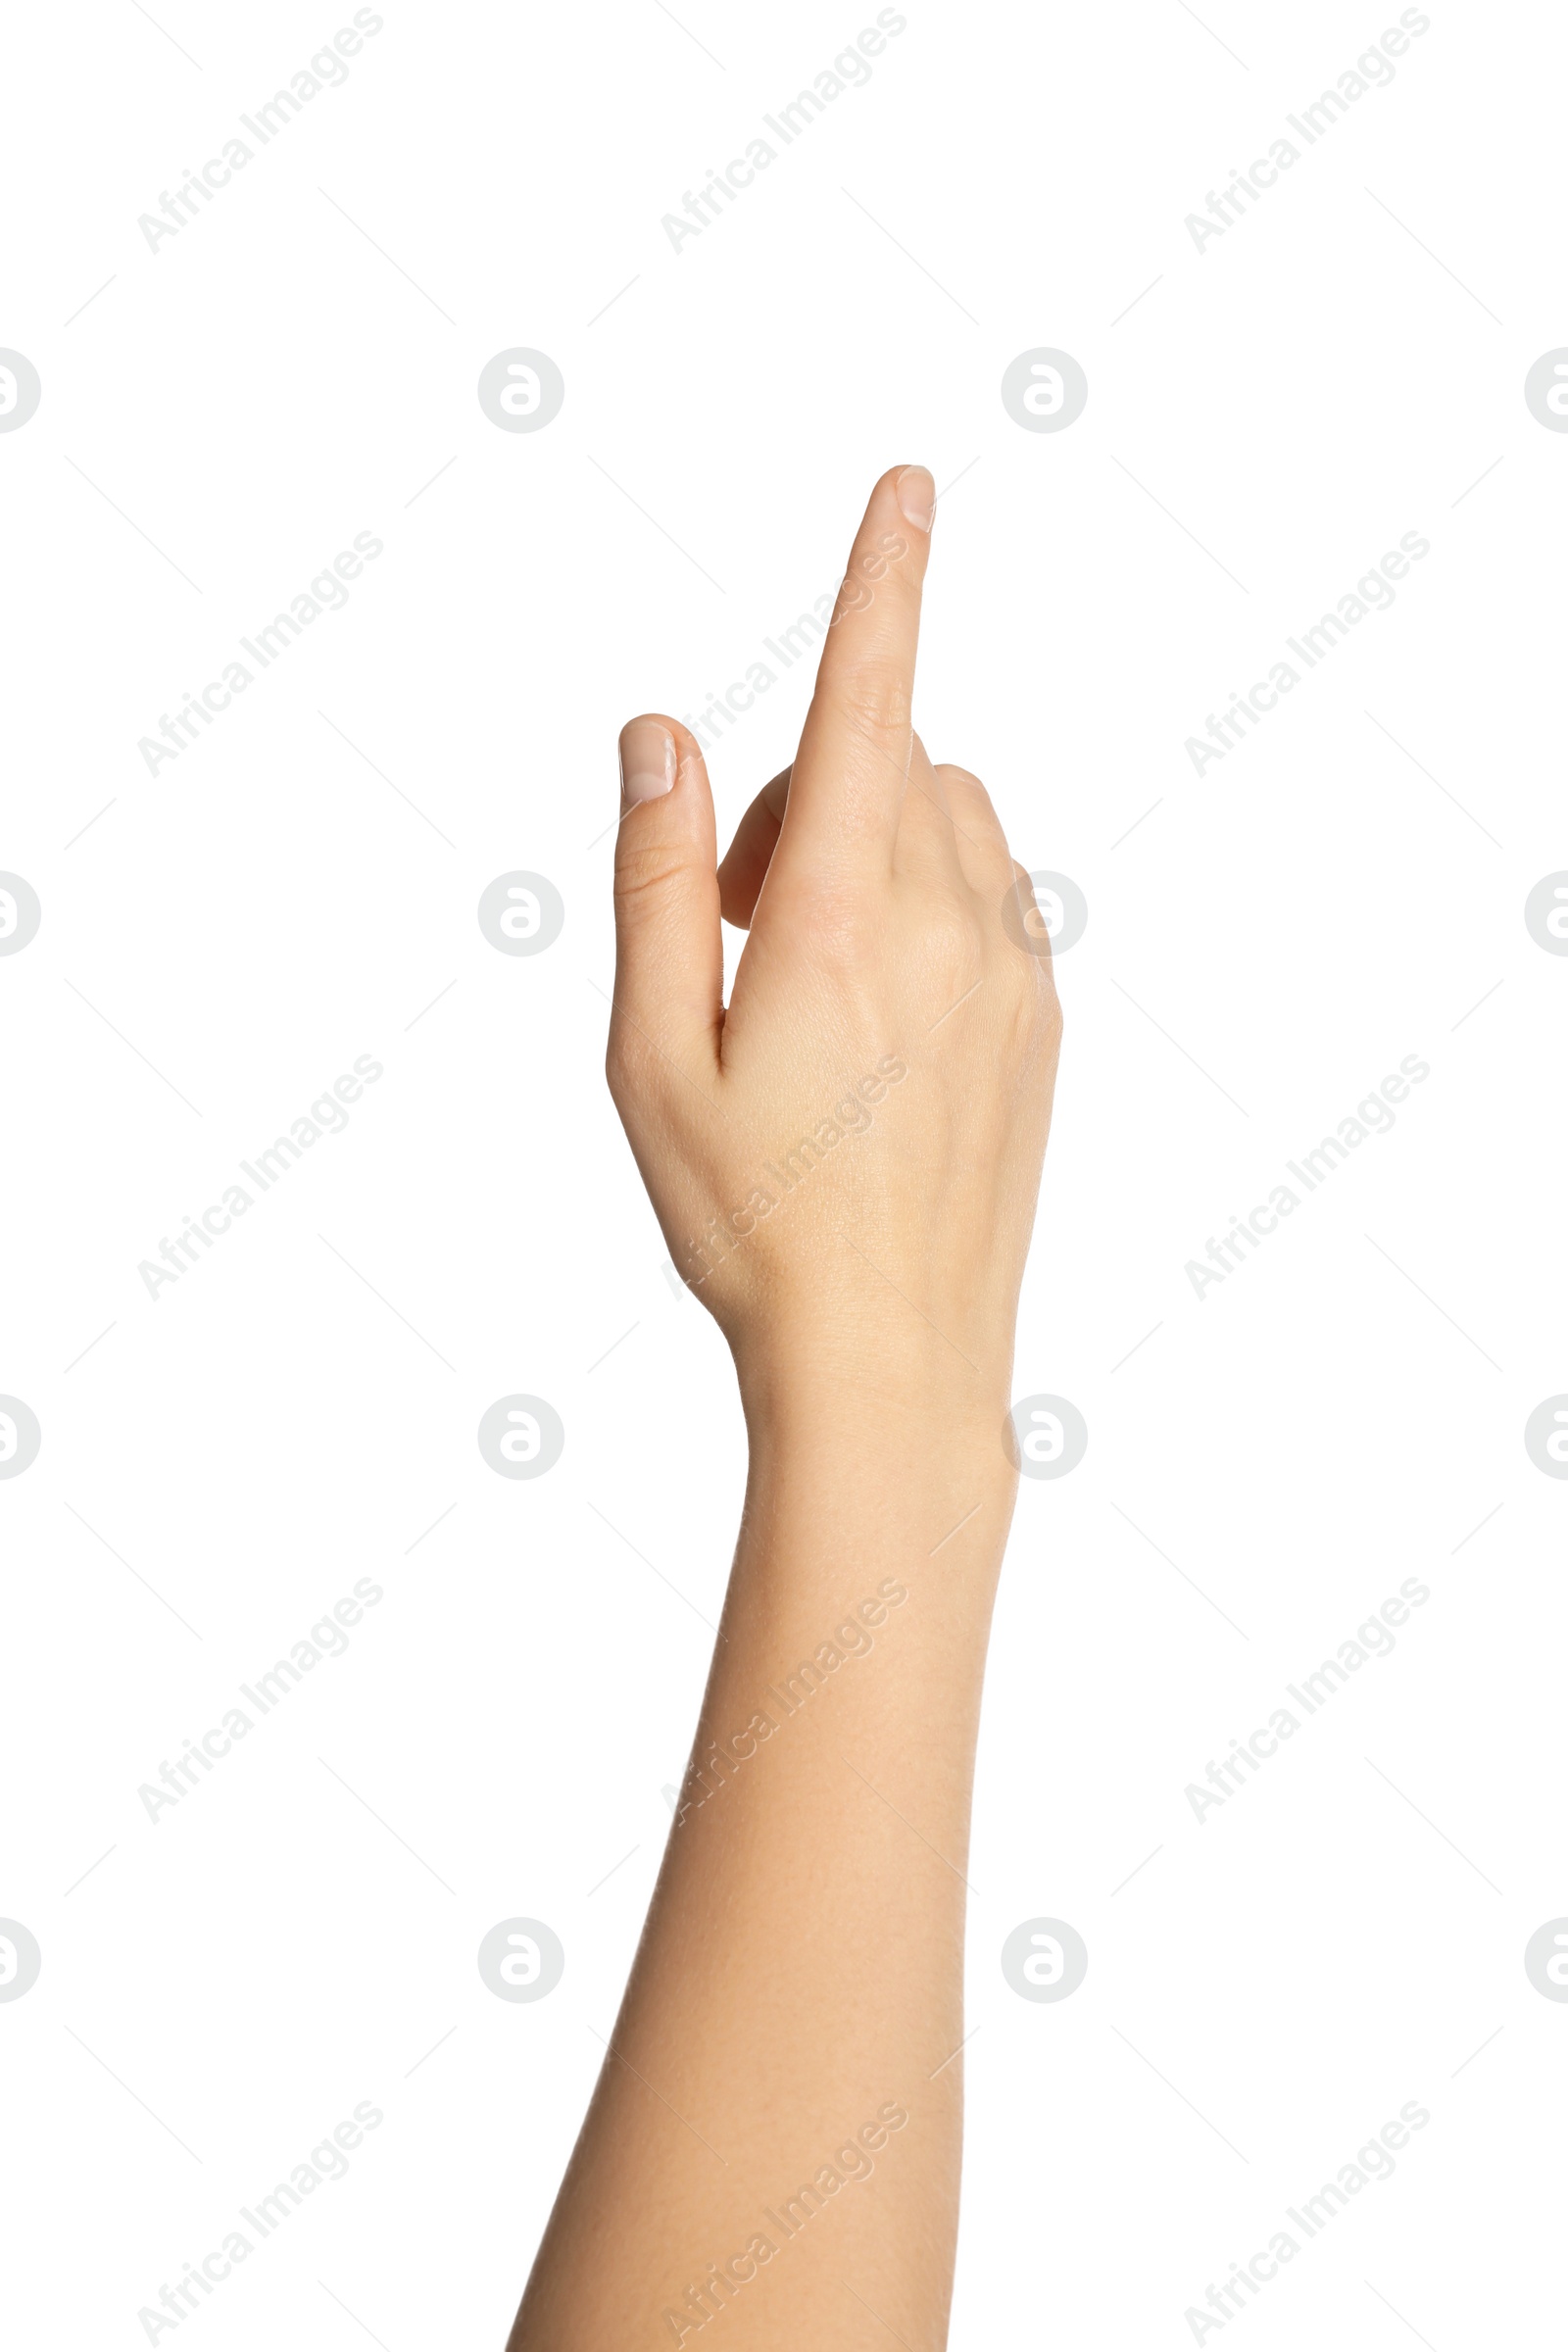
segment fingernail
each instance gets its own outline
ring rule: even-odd
[[[896,485],[898,503],[906,520],[922,530],[929,530],[933,519],[936,501],[936,490],[933,475],[921,465],[904,467]]]
[[[676,779],[676,748],[670,732],[655,720],[640,718],[629,723],[621,732],[619,746],[622,802],[625,808],[660,797],[670,790]]]

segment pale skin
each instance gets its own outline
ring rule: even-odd
[[[634,719],[622,733],[623,805],[615,866],[617,964],[608,1061],[612,1092],[674,1261],[715,1318],[735,1359],[751,1450],[745,1512],[696,1742],[655,1896],[602,2074],[524,2293],[508,2352],[632,2352],[723,2339],[747,2352],[939,2351],[947,2339],[960,2175],[963,1906],[973,1761],[986,1645],[1016,1479],[1005,1437],[1017,1301],[1049,1126],[1061,1018],[1032,896],[980,781],[958,766],[932,764],[911,725],[911,696],[935,489],[923,467],[904,467],[877,482],[857,537],[795,762],[752,804],[721,865],[706,763],[692,735],[667,715]],[[727,1008],[722,1002],[721,917],[750,930]]]

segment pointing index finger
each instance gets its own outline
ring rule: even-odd
[[[891,468],[873,489],[834,609],[795,766],[779,855],[792,861],[798,855],[842,865],[846,860],[891,861],[911,750],[911,708],[921,599],[935,507],[935,480],[923,466]]]

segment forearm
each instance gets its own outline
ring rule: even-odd
[[[1002,1440],[1005,1377],[977,1377],[945,1341],[924,1334],[894,1359],[871,1347],[854,1380],[770,1374],[745,1384],[752,1455],[745,1518],[697,1740],[654,1903],[604,2075],[518,2318],[515,2349],[693,2344],[709,2314],[735,2302],[749,2347],[863,2344],[867,2306],[914,2342],[940,2341],[951,2280],[960,2132],[961,1959],[970,1789],[985,1644],[1014,1482]],[[594,2215],[620,2214],[612,2243],[594,2238]]]

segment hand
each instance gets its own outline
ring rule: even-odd
[[[1018,1289],[1035,1209],[1061,1026],[1044,927],[984,786],[960,766],[932,765],[909,721],[919,615],[935,497],[931,474],[917,466],[888,472],[874,488],[840,591],[796,760],[750,807],[717,871],[713,808],[703,756],[690,732],[667,715],[634,718],[620,736],[624,805],[615,857],[616,974],[607,1068],[612,1092],[677,1268],[724,1330],[746,1385],[781,1362],[843,1369],[856,1386],[901,1379],[926,1398],[933,1377],[1004,1411]],[[721,917],[750,930],[727,1010],[722,1002]]]

